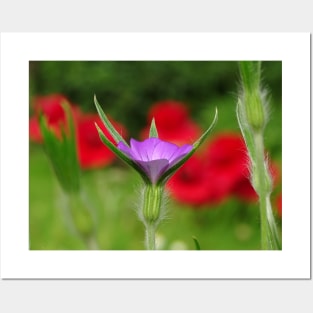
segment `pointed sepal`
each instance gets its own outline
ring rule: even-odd
[[[151,123],[149,135],[150,138],[158,138],[158,133],[155,122],[155,119],[153,118]]]
[[[218,111],[216,107],[214,119],[209,127],[203,134],[193,145],[193,149],[187,154],[178,162],[164,173],[158,180],[158,184],[162,184],[168,180],[187,160],[191,157],[205,140],[208,136],[210,132],[215,125],[217,121],[218,115]]]
[[[121,141],[128,146],[127,142],[124,139],[118,132],[111,123],[106,115],[101,108],[101,107],[96,98],[96,96],[94,96],[94,102],[98,113],[101,119],[101,120],[108,131],[116,143],[118,143]]]
[[[123,161],[135,169],[141,176],[146,183],[150,182],[149,178],[142,168],[131,159],[125,154],[121,151],[108,139],[96,122],[95,125],[99,134],[101,140],[105,146],[109,149]]]

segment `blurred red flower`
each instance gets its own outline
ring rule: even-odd
[[[231,193],[240,199],[247,202],[255,202],[258,200],[258,196],[251,184],[249,178],[245,177],[242,177],[242,180],[237,182],[234,186]]]
[[[59,125],[66,125],[66,118],[65,113],[62,107],[63,102],[69,103],[72,110],[74,120],[79,113],[79,108],[68,101],[64,95],[58,94],[51,94],[53,95],[35,97],[33,101],[33,106],[34,116],[31,117],[29,121],[29,134],[32,141],[41,143],[43,140],[42,135],[40,129],[39,118],[42,113],[46,118],[49,126],[56,134],[56,135],[60,135],[61,130]]]
[[[37,116],[34,116],[29,119],[29,135],[31,140],[39,143],[43,141],[42,135],[41,132],[39,123],[38,118]]]
[[[210,165],[210,169],[218,180],[219,184],[222,184],[230,193],[234,193],[248,198],[253,200],[255,192],[251,186],[249,180],[248,157],[244,141],[239,133],[232,132],[218,133],[209,143],[206,153],[207,161]]]
[[[200,136],[202,132],[200,127],[189,118],[189,113],[187,107],[184,103],[172,100],[165,100],[153,104],[148,113],[148,126],[142,131],[141,136],[142,139],[145,139],[149,137],[150,124],[154,116],[159,136],[160,139],[172,142],[177,144],[188,143],[193,143]]]
[[[114,143],[113,139],[103,124],[100,118],[97,114],[85,114],[80,116],[78,120],[77,126],[78,152],[81,167],[85,169],[90,168],[94,168],[104,166],[110,164],[115,159],[115,155],[103,144],[100,138],[97,130],[95,126],[95,122],[101,128],[103,132],[108,138],[112,143]],[[126,134],[126,131],[124,127],[110,118],[110,120],[113,125],[121,135],[125,138]]]
[[[217,204],[219,203],[228,196],[228,189],[222,184],[217,182],[218,177],[215,177],[215,173],[210,170],[210,165],[204,157],[203,155],[197,155],[192,156],[177,172],[171,179],[167,185],[173,198],[180,202],[194,206],[201,206],[207,204]]]

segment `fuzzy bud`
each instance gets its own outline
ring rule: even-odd
[[[255,131],[260,131],[264,129],[266,122],[266,117],[265,119],[266,114],[264,104],[263,106],[262,100],[259,94],[260,93],[253,92],[255,93],[247,93],[244,98],[244,102],[246,121],[249,126]]]

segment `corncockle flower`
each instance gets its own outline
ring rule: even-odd
[[[150,179],[152,184],[156,184],[162,175],[174,165],[176,164],[193,149],[192,145],[187,144],[181,147],[179,147],[176,145],[153,137],[140,142],[133,139],[130,140],[130,148],[122,142],[118,143],[117,147],[128,156],[141,167]]]
[[[138,209],[138,215],[144,224],[146,229],[146,247],[151,250],[155,250],[155,231],[160,221],[164,218],[166,197],[164,188],[165,184],[172,175],[188,160],[207,137],[217,119],[217,110],[214,119],[208,130],[192,145],[186,144],[180,147],[175,144],[164,141],[159,139],[157,129],[153,118],[150,129],[149,138],[141,142],[133,139],[130,140],[130,147],[128,144],[112,125],[98,103],[96,97],[94,97],[95,104],[99,115],[107,130],[115,142],[115,144],[111,142],[98,125],[95,124],[102,142],[114,153],[139,173],[144,182]]]

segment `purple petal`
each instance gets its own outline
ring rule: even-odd
[[[131,148],[130,148],[121,141],[121,142],[118,143],[117,148],[127,155],[129,158],[134,159],[136,158],[136,155]]]
[[[142,160],[142,154],[144,154],[143,150],[141,146],[142,146],[142,142],[136,141],[136,140],[131,138],[130,141],[130,149],[132,150],[134,157],[135,160]]]
[[[148,161],[152,160],[152,155],[156,144],[156,140],[154,140],[158,138],[151,138],[147,139],[142,142],[137,141],[133,139],[130,140],[131,149],[135,152],[138,157],[136,160]]]
[[[170,166],[173,166],[175,164],[191,151],[193,148],[193,146],[188,144],[186,144],[181,147],[177,149],[177,150],[172,156],[170,160],[169,159]]]
[[[158,159],[160,160],[142,161],[136,161],[143,169],[151,180],[153,182],[151,183],[156,183],[159,177],[168,169],[169,165],[169,164],[168,160],[162,159]]]
[[[170,161],[171,157],[176,153],[179,148],[177,145],[159,140],[158,141],[155,146],[152,157],[153,157],[154,160],[159,159],[166,159]]]

